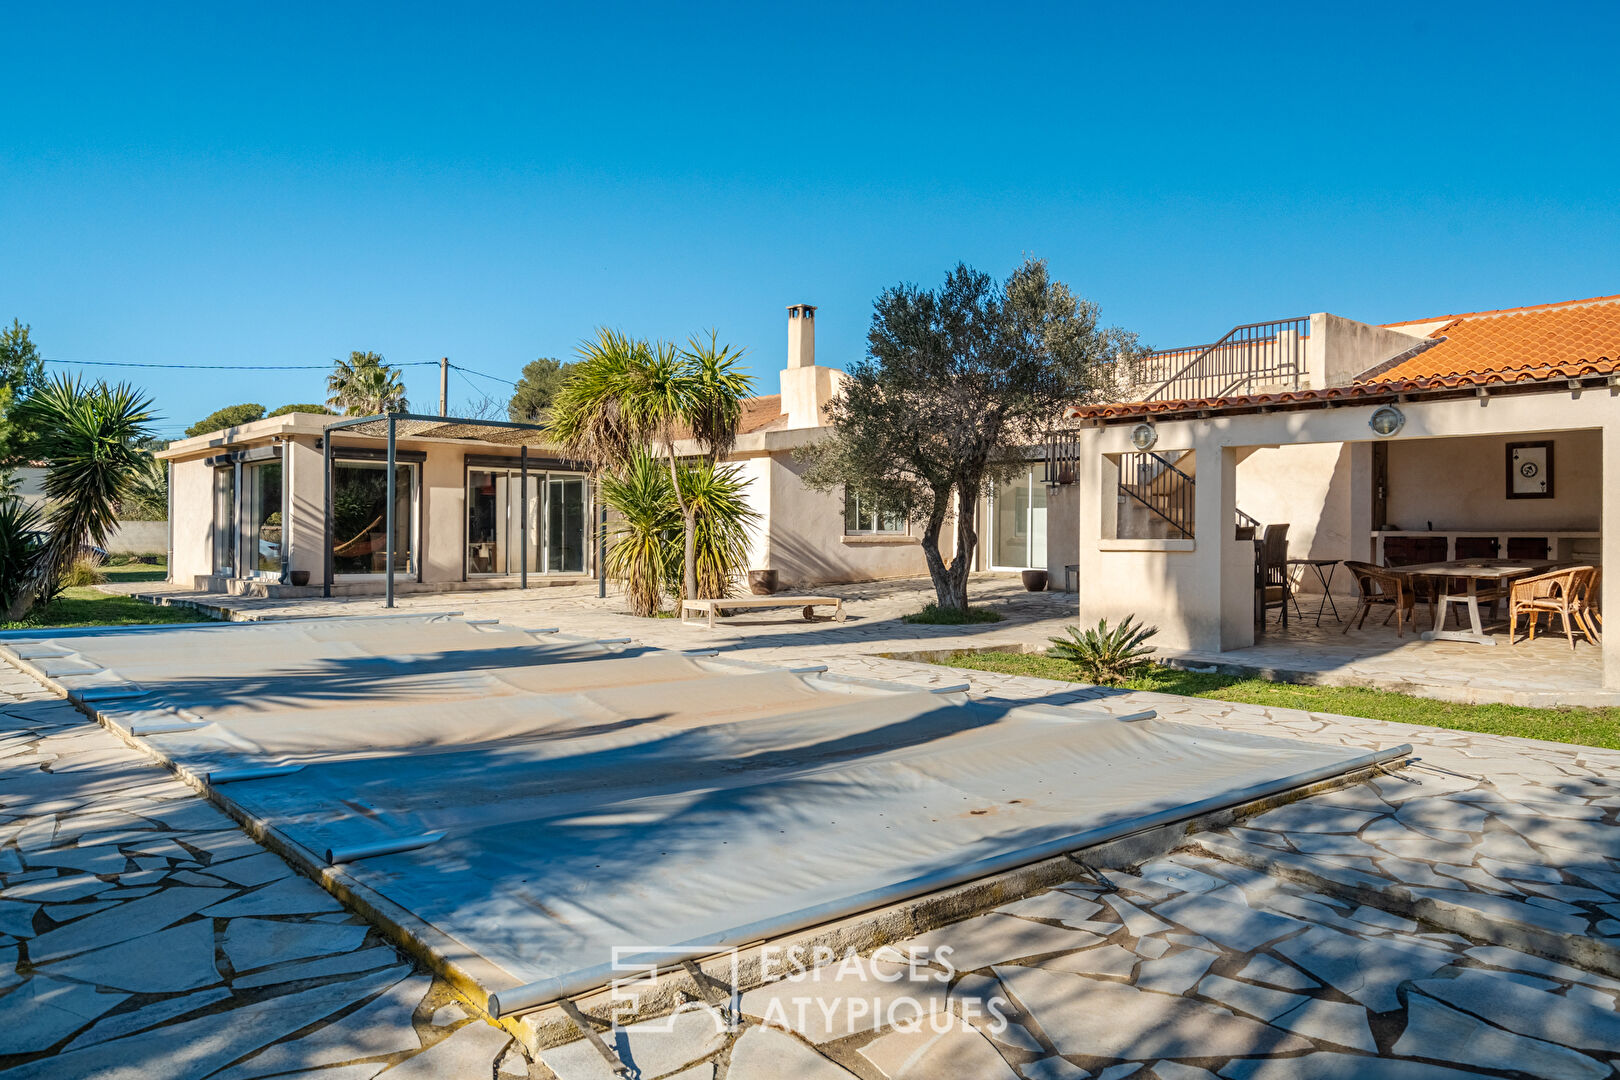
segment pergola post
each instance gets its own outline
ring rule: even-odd
[[[605,598],[606,592],[606,543],[607,507],[601,496],[600,479],[595,483],[598,514],[597,545],[597,569],[598,599]]]
[[[528,456],[528,448],[526,443],[520,446],[520,589],[527,589],[528,515],[528,490],[527,486],[528,472],[527,466]]]
[[[322,446],[323,462],[323,598],[331,598],[334,570],[333,477],[333,452],[331,431],[323,432]]]
[[[394,565],[394,547],[396,523],[395,503],[397,495],[396,470],[396,420],[390,413],[387,424],[386,464],[385,553],[386,564],[385,575],[385,608],[394,607],[395,572]]]

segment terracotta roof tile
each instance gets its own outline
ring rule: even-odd
[[[1268,406],[1312,404],[1449,391],[1479,387],[1506,386],[1608,375],[1620,372],[1620,360],[1603,357],[1596,360],[1536,367],[1507,368],[1494,371],[1475,371],[1402,378],[1386,378],[1339,387],[1215,398],[1149,401],[1136,403],[1109,403],[1069,408],[1064,414],[1065,419],[1096,420],[1117,420],[1176,413],[1249,411]]]
[[[1438,343],[1391,367],[1376,367],[1363,374],[1362,380],[1382,381],[1546,370],[1555,374],[1570,365],[1607,364],[1620,358],[1620,297],[1611,296],[1539,306],[1451,316],[1445,324],[1427,335]]]
[[[786,425],[786,416],[782,411],[780,394],[745,399],[742,404],[742,413],[738,431],[743,434],[770,429],[774,426]]]

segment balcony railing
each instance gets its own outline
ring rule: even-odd
[[[1309,316],[1238,326],[1212,345],[1155,353],[1144,361],[1144,381],[1155,385],[1143,400],[1173,400],[1214,398],[1249,393],[1270,385],[1298,390],[1306,365],[1305,351],[1310,332]]]

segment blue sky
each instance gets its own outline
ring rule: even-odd
[[[675,338],[709,325],[745,347],[770,393],[785,349],[785,304],[818,303],[819,359],[839,365],[861,354],[873,296],[898,280],[935,284],[957,259],[1003,276],[1028,252],[1154,346],[1210,340],[1233,324],[1325,310],[1374,322],[1620,292],[1620,84],[1612,70],[1620,7],[1610,5],[986,5],[413,5],[8,5],[0,18],[7,54],[0,105],[0,318],[21,317],[49,358],[152,363],[324,364],[351,349],[374,349],[397,363],[439,358],[511,379],[534,356],[565,355],[598,324]],[[223,404],[320,400],[320,372],[128,371],[157,397],[169,433]],[[416,406],[436,406],[436,371],[413,367],[408,382]],[[455,379],[452,403],[474,395]]]

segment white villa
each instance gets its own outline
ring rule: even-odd
[[[1159,626],[1165,647],[1210,652],[1244,648],[1256,639],[1253,529],[1286,522],[1292,558],[1397,564],[1460,558],[1547,559],[1601,565],[1620,504],[1602,497],[1606,461],[1619,476],[1620,296],[1374,325],[1324,313],[1237,327],[1214,343],[1153,354],[1140,401],[1076,407],[1020,477],[992,492],[981,510],[986,526],[975,570],[1047,568],[1053,589],[1077,589],[1082,620],[1133,615]],[[178,442],[161,454],[171,466],[171,581],[213,591],[283,595],[379,592],[385,568],[386,470],[379,426],[327,431],[333,418],[293,413]],[[449,426],[414,420],[399,425],[395,486],[395,573],[400,591],[579,584],[598,572],[590,528],[597,512],[586,474],[531,429]],[[743,466],[760,519],[749,566],[776,570],[785,588],[925,574],[914,530],[892,509],[805,488],[794,451],[819,438],[843,372],[816,362],[814,305],[789,306],[787,352],[778,393],[748,400],[733,460]],[[1521,457],[1539,471],[1530,488],[1509,469]],[[1620,686],[1620,657],[1606,657],[1606,685]],[[1341,573],[1332,588],[1348,599],[1355,584]],[[1309,592],[1316,579],[1297,570],[1295,586]]]

